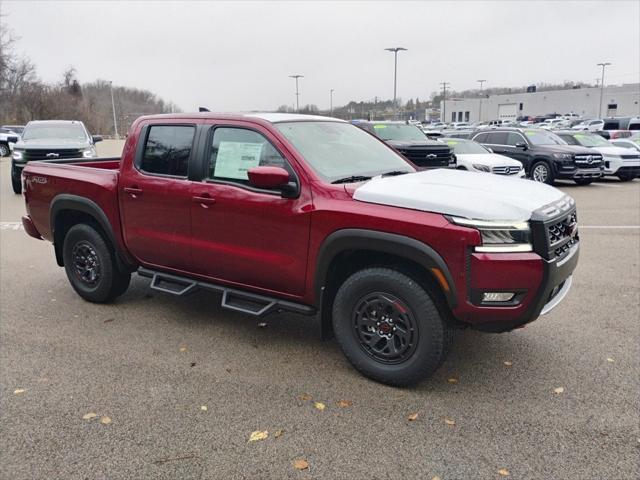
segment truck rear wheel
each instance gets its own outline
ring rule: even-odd
[[[98,231],[90,225],[84,224],[77,224],[68,231],[64,239],[63,254],[66,274],[74,290],[85,300],[96,303],[103,303],[111,301],[127,290],[131,276],[129,272],[123,272],[119,270],[113,249]]]
[[[451,346],[453,330],[439,312],[429,292],[413,279],[398,271],[388,268],[368,268],[355,273],[347,279],[339,289],[334,300],[332,313],[333,329],[344,354],[353,366],[364,375],[377,381],[396,386],[405,386],[417,383],[431,375],[444,360]]]
[[[21,176],[16,169],[12,165],[11,172],[11,178],[12,188],[15,194],[20,194],[22,193],[22,189]]]

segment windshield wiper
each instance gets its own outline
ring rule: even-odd
[[[409,171],[405,171],[395,170],[396,171],[391,171],[380,174],[383,176],[395,176],[410,173]]]
[[[368,176],[354,175],[348,177],[342,178],[331,182],[332,184],[351,183],[359,182],[369,180],[372,178]]]

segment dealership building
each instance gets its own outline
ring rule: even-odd
[[[573,113],[585,118],[597,118],[600,110],[601,89],[597,87],[560,90],[492,95],[480,98],[451,98],[441,103],[441,120],[445,122],[461,121],[470,122],[498,120],[498,119],[513,120],[523,117],[557,114],[561,115]],[[603,117],[618,116],[640,116],[640,83],[617,86],[605,86],[602,93],[602,113]]]

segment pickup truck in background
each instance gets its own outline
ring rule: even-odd
[[[21,172],[27,162],[37,160],[49,160],[71,158],[91,158],[96,157],[95,143],[101,141],[103,137],[96,135],[91,136],[83,123],[79,121],[49,120],[45,121],[31,121],[25,127],[22,134],[13,147],[12,156],[11,178],[13,190],[17,194],[21,193],[22,188],[21,181]]]
[[[324,338],[334,335],[351,364],[366,376],[391,385],[410,385],[432,374],[444,360],[451,346],[454,328],[470,327],[489,332],[506,332],[522,326],[553,309],[568,294],[580,251],[575,201],[552,186],[520,179],[443,169],[420,171],[379,139],[346,122],[332,118],[284,114],[223,115],[200,113],[141,117],[131,126],[121,158],[73,159],[29,162],[23,170],[26,208],[23,224],[28,235],[53,242],[56,259],[78,295],[91,302],[108,302],[127,291],[132,272],[151,279],[151,289],[182,296],[200,288],[221,293],[221,306],[259,317],[279,310],[319,316]]]

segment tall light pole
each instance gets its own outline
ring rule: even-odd
[[[296,98],[296,113],[300,112],[299,111],[299,94],[298,83],[298,79],[305,77],[302,75],[296,74],[288,76],[295,79],[296,89],[296,94],[295,92]]]
[[[441,121],[446,123],[446,91],[447,87],[449,84],[449,82],[442,82],[439,84],[443,86],[443,91],[442,110]]]
[[[330,116],[334,115],[333,114],[333,102],[332,100],[334,89],[330,89]]]
[[[113,81],[109,81],[110,87],[111,99],[112,105],[113,117],[115,136],[117,140],[119,138],[117,128],[117,123],[116,118],[115,107],[112,82]]]
[[[407,51],[407,49],[402,47],[392,47],[384,49],[394,53],[394,94],[393,98],[394,112],[394,118],[397,118],[397,109],[398,111],[397,104],[396,96],[397,90],[397,55],[399,51]]]
[[[599,113],[598,117],[602,119],[602,107],[603,97],[604,81],[605,67],[611,65],[611,63],[607,62],[603,63],[598,63],[597,65],[602,67],[602,71],[601,86],[600,84],[601,89],[600,96],[599,109]]]
[[[478,121],[482,122],[481,114],[482,116],[482,105],[483,83],[487,81],[485,80],[477,80],[477,81],[480,85],[480,93],[479,112],[479,116]]]

